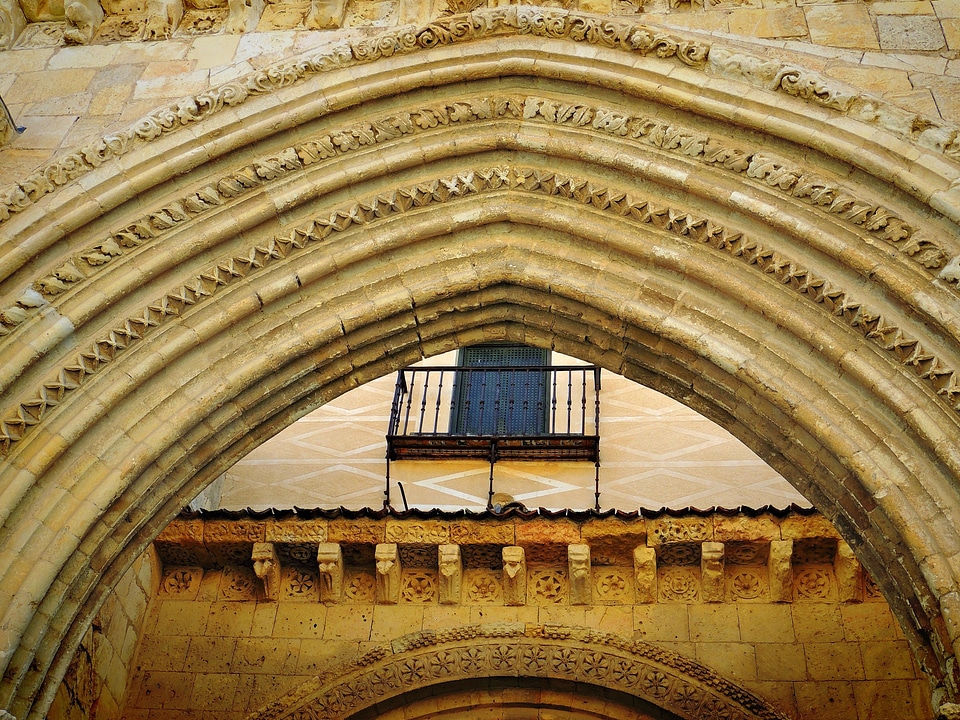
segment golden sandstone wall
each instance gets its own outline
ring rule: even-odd
[[[15,229],[4,236],[4,268],[14,279],[3,287],[2,336],[8,413],[3,418],[0,648],[6,672],[0,698],[21,717],[42,717],[69,659],[82,646],[57,700],[58,711],[80,715],[101,698],[105,714],[121,703],[108,658],[128,658],[136,613],[109,611],[124,568],[209,478],[223,471],[219,455],[278,431],[286,416],[337,394],[343,387],[385,373],[401,360],[491,336],[558,344],[713,409],[816,496],[868,562],[934,680],[937,703],[956,697],[957,594],[955,281],[957,269],[955,160],[958,158],[956,2],[579,7],[586,11],[612,12],[624,22],[663,22],[698,29],[715,42],[706,61],[706,46],[668,40],[661,59],[649,44],[612,48],[574,38],[557,14],[549,16],[565,28],[557,38],[536,37],[550,46],[550,63],[525,60],[512,67],[526,73],[508,121],[527,132],[501,132],[497,141],[517,140],[507,159],[522,155],[538,167],[510,164],[503,192],[514,212],[542,215],[541,198],[567,228],[590,234],[581,219],[588,214],[605,237],[576,245],[586,262],[609,270],[603,278],[579,268],[567,257],[540,265],[543,246],[469,269],[480,274],[478,289],[456,297],[457,310],[477,311],[479,320],[464,329],[462,316],[450,320],[449,287],[419,286],[403,299],[423,300],[415,308],[388,307],[382,296],[357,298],[373,276],[353,268],[338,278],[345,293],[324,294],[331,286],[320,272],[303,289],[283,253],[304,238],[279,238],[302,219],[351,207],[359,222],[377,224],[385,205],[358,207],[353,185],[430,205],[433,196],[410,185],[430,180],[446,213],[448,197],[436,178],[444,178],[460,193],[474,169],[451,154],[421,172],[403,164],[404,143],[376,148],[360,147],[364,108],[355,105],[320,129],[329,130],[351,153],[311,168],[276,149],[309,148],[316,138],[273,136],[270,131],[300,117],[298,91],[337,83],[376,96],[377,81],[357,84],[364,70],[352,61],[286,81],[266,72],[247,105],[194,123],[195,106],[170,104],[185,93],[199,92],[300,52],[369,36],[390,24],[428,18],[449,8],[345,4],[339,30],[304,29],[313,7],[240,7],[242,28],[228,23],[232,9],[217,4],[167,13],[141,8],[110,7],[100,19],[89,3],[30,10],[2,4],[0,36],[15,47],[0,54],[0,92],[25,130],[21,136],[1,127],[0,178],[19,181],[0,190],[0,221]],[[846,716],[930,716],[895,630],[863,634],[887,626],[882,603],[866,596],[859,603],[856,566],[837,544],[813,590],[838,591],[817,609],[817,628],[832,629],[821,643],[801,628],[804,600],[681,603],[677,651],[722,666],[786,712],[821,712],[820,703],[845,707]],[[240,635],[230,636],[231,611],[243,603],[220,592],[246,588],[245,607],[277,609],[261,630],[273,639],[284,600],[254,600],[252,569],[225,581],[225,570],[198,562],[177,567],[202,569],[197,595],[191,601],[159,596],[144,631],[168,649],[176,667],[153,668],[157,691],[142,692],[147,675],[127,666],[133,689],[125,702],[136,711],[173,716],[177,704],[212,702],[210,675],[237,675],[230,703],[258,706],[239,690],[258,674],[257,655],[238,654]],[[624,677],[654,677],[645,693],[667,692],[673,707],[712,702],[715,709],[737,694],[708,674],[648,648],[603,637],[547,637],[551,607],[499,632],[531,651],[522,657],[571,658],[553,668],[570,681],[606,666],[629,670]],[[700,565],[639,566],[656,583],[660,609],[660,576],[686,576],[678,587],[727,592],[727,539],[697,540]],[[435,54],[433,73],[451,83],[457,64],[450,57],[520,47],[530,38],[520,31],[533,12],[506,17],[502,39],[482,35]],[[656,280],[670,299],[663,326],[620,314],[627,286],[637,291],[636,308],[648,309],[645,288],[628,270],[656,265]],[[137,274],[140,253],[103,238],[146,217],[151,233],[173,232],[163,238],[152,276]],[[757,638],[749,609],[769,605],[779,647],[797,663],[771,678],[773,664],[758,660],[772,649]],[[296,674],[317,613],[334,633],[327,608],[283,610],[308,625],[281,647],[298,658],[277,675]],[[65,149],[133,124],[114,156],[116,138],[35,176],[31,170]],[[569,75],[553,83],[551,70],[582,51],[575,80],[596,95],[597,107],[624,104],[626,115],[581,106]],[[637,97],[610,89],[633,62],[665,92]],[[403,644],[373,651],[389,676],[397,663],[437,662],[446,649],[421,658]],[[356,324],[334,318],[334,345],[345,369],[311,343],[328,331],[318,307],[335,306]],[[663,120],[619,136],[600,116],[643,124],[655,103],[673,104]],[[225,636],[231,666],[210,671],[198,687],[196,669],[218,658],[199,649]],[[571,136],[607,154],[585,170],[584,158],[557,160]],[[587,127],[560,119],[544,88],[594,118]],[[820,207],[798,188],[800,178],[830,176],[813,190],[843,201]],[[436,622],[431,603],[413,609],[399,603],[390,612],[413,615],[410,629]],[[606,206],[612,178],[632,192],[659,186],[652,201],[622,195]],[[725,613],[724,639],[705,639],[702,613]],[[657,170],[657,182],[607,167],[614,159]],[[325,676],[297,702],[329,708]],[[554,180],[554,171],[588,178],[594,198]],[[273,354],[280,346],[272,332],[291,328],[309,330],[287,345],[290,357]],[[245,563],[253,560],[253,543],[287,543],[266,534],[236,542]],[[634,232],[645,241],[627,250],[606,248],[606,238]],[[570,561],[572,535],[550,561],[556,577]],[[721,190],[712,207],[717,222],[700,217],[707,193],[699,182]],[[306,201],[317,180],[344,182],[323,199]],[[394,57],[383,72],[412,73],[417,56]],[[216,365],[225,358],[248,356],[242,379]],[[238,194],[201,194],[219,181],[247,183]],[[187,634],[164,634],[184,608],[194,625]],[[301,360],[316,371],[308,392],[296,386]],[[422,641],[449,644],[458,659],[470,635]],[[209,235],[195,232],[215,212],[206,203],[222,202],[223,222],[210,220]],[[471,97],[486,99],[497,82],[481,76]],[[679,49],[694,47],[696,70],[675,62]],[[341,260],[341,223],[324,247]],[[89,626],[101,607],[100,626],[113,639],[97,648],[96,626]],[[422,215],[397,201],[396,214],[382,224]],[[501,284],[519,292],[501,301],[484,292]],[[442,98],[442,112],[461,112],[460,96]],[[403,105],[402,113],[418,111],[384,93],[380,109]],[[480,658],[488,670],[498,645],[483,644]],[[696,132],[672,135],[672,122],[689,120]],[[481,246],[469,232],[456,238],[466,252]],[[395,171],[399,177],[358,176],[364,168]],[[210,243],[199,259],[186,247],[198,238]],[[157,106],[173,106],[142,125],[136,120]],[[411,252],[410,281],[426,283]],[[435,89],[416,96],[417,107],[435,102]],[[704,134],[724,135],[705,156]],[[631,571],[636,602],[637,564],[609,565]],[[402,226],[401,235],[418,239],[415,221]],[[415,322],[428,340],[403,335]],[[594,601],[570,610],[577,623]],[[490,67],[482,57],[471,66],[482,76]],[[770,148],[791,160],[767,162]],[[261,210],[263,227],[244,226]],[[271,571],[263,556],[257,560],[264,579]],[[61,37],[92,45],[63,47]],[[878,198],[895,206],[891,221]],[[217,34],[221,28],[248,30],[246,34]],[[548,294],[533,279],[550,278]],[[425,593],[428,572],[414,585]],[[192,541],[206,548],[205,530]],[[844,659],[842,667],[829,667],[830,658]],[[730,48],[748,48],[752,54],[736,55]]]
[[[328,672],[386,647],[407,663],[406,647],[428,647],[478,626],[499,626],[506,635],[468,674],[496,678],[477,689],[491,703],[516,677],[566,679],[638,694],[684,716],[708,717],[702,679],[680,677],[684,657],[763,699],[773,715],[801,720],[918,720],[931,717],[927,686],[886,604],[830,525],[811,512],[663,514],[653,516],[513,513],[500,518],[425,513],[404,518],[372,514],[308,513],[246,514],[218,512],[176,520],[156,541],[164,569],[140,632],[137,654],[122,670],[93,662],[93,674],[83,682],[106,686],[97,703],[87,706],[94,718],[237,720],[260,710],[260,717],[341,717],[369,703],[369,697],[337,710],[311,705],[315,691],[287,694],[326,675],[346,683],[349,671]],[[546,648],[542,667],[509,666],[495,652],[519,653],[531,637],[583,638],[585,629],[618,636],[620,645],[643,655],[651,645],[670,654],[657,677],[645,666],[631,682],[610,665],[594,668],[569,645]],[[463,648],[424,662],[422,672],[399,677],[395,690],[413,694],[457,673],[439,662],[468,663]],[[88,666],[90,650],[86,639],[58,699],[82,694],[76,676]],[[143,586],[124,581],[117,593],[131,592],[140,604]],[[70,713],[58,702],[50,717],[84,717]],[[434,690],[431,711],[443,710],[442,693]],[[398,564],[384,573],[378,565],[389,556]],[[108,609],[102,632],[112,635]],[[418,640],[397,641],[414,633],[427,633]],[[153,566],[143,559],[140,573]]]
[[[396,24],[425,21],[449,12],[483,6],[487,3],[438,0],[434,3],[360,0],[340,1],[342,29],[310,30],[307,16],[310,2],[267,2],[262,16],[246,21],[247,33],[224,34],[225,0],[204,11],[188,3],[180,23],[159,35],[147,33],[148,42],[134,42],[145,35],[144,3],[132,3],[109,13],[89,46],[64,46],[63,34],[69,23],[52,8],[43,21],[17,25],[15,0],[0,1],[0,93],[17,124],[27,129],[0,157],[5,181],[21,177],[55,154],[129,125],[154,108],[265,67],[279,59],[365,35]],[[810,2],[806,0],[722,0],[715,2],[651,0],[571,0],[551,5],[637,18],[647,22],[747,40],[769,57],[788,58],[920,115],[954,121],[960,114],[960,0],[915,0],[896,2]]]

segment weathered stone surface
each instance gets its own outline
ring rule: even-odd
[[[934,17],[918,15],[912,16],[898,16],[882,15],[877,18],[880,45],[883,50],[909,50],[930,51],[942,49],[945,45],[944,33],[938,20]]]
[[[880,45],[865,5],[853,3],[846,4],[808,5],[804,10],[811,39],[816,43],[840,48],[879,49]]]

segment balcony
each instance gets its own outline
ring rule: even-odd
[[[589,365],[553,366],[528,366],[505,365],[479,367],[457,366],[408,368],[398,372],[387,435],[387,460],[481,459],[494,463],[500,460],[575,460],[599,463],[600,368]]]

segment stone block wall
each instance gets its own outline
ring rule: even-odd
[[[853,720],[930,718],[929,688],[883,598],[823,518],[804,512],[752,516],[714,513],[658,518],[568,516],[468,520],[433,517],[254,517],[220,512],[175,522],[156,542],[165,567],[131,675],[123,718],[240,718],[289,692],[330,666],[357,658],[381,644],[411,633],[493,623],[585,627],[652,643],[698,662],[760,696],[791,718]]]
[[[18,179],[63,152],[130,125],[150,111],[293,56],[370,35],[401,23],[425,23],[453,12],[485,6],[489,3],[440,0],[434,3],[351,0],[338,3],[340,18],[324,25],[311,24],[307,16],[310,2],[247,3],[241,7],[262,7],[262,15],[226,31],[226,1],[208,9],[182,8],[175,25],[160,35],[148,35],[144,3],[108,11],[90,45],[65,44],[64,33],[70,23],[62,17],[18,25],[18,32],[0,33],[0,91],[17,125],[27,128],[23,135],[12,135],[0,155],[0,178]],[[690,30],[720,38],[746,41],[765,56],[795,63],[882,98],[906,110],[952,123],[960,114],[960,2],[953,0],[878,2],[835,2],[731,0],[704,3],[697,0],[603,0],[562,3],[571,9],[612,14],[646,23]],[[16,0],[1,0],[0,29],[6,15],[16,11]]]
[[[151,547],[135,561],[108,596],[82,641],[78,650],[57,693],[48,716],[60,720],[82,720],[93,717],[108,720],[121,717],[127,687],[150,602],[156,597],[159,584],[161,565],[155,550]]]

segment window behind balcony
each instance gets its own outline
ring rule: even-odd
[[[492,368],[487,371],[461,372],[456,375],[454,382],[451,425],[456,435],[502,436],[507,435],[542,435],[546,433],[549,403],[549,379],[544,367],[549,364],[549,350],[519,345],[481,345],[464,348],[461,352],[459,365],[472,368]]]

